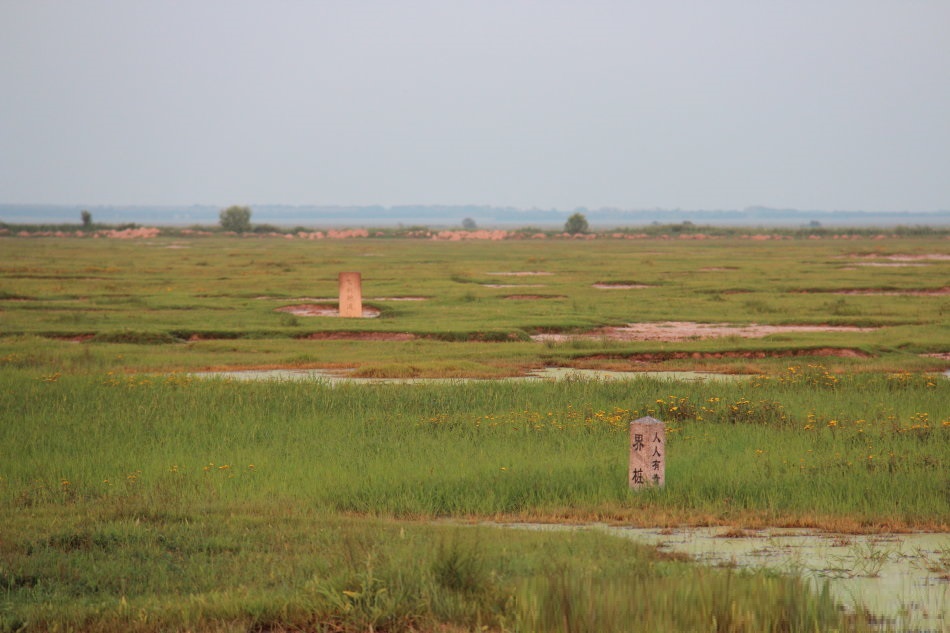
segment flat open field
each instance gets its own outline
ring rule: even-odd
[[[0,272],[1,357],[7,365],[65,371],[99,370],[136,371],[245,366],[348,367],[376,376],[506,376],[544,365],[625,369],[716,369],[743,373],[776,372],[797,359],[818,358],[835,370],[941,371],[950,361],[925,355],[950,351],[950,241],[943,239],[790,240],[762,242],[734,239],[699,241],[638,240],[461,242],[361,239],[314,242],[273,239],[92,240],[91,239],[3,239]],[[336,309],[338,272],[361,271],[365,306],[376,318],[344,319],[326,315]]]
[[[220,238],[119,240],[0,238],[0,582],[0,630],[379,631],[608,631],[651,630],[795,631],[878,630],[882,623],[868,610],[842,612],[829,594],[792,575],[700,567],[673,555],[600,534],[502,532],[481,522],[607,523],[653,527],[720,526],[724,534],[767,525],[858,532],[950,530],[950,339],[950,240],[923,237],[849,240],[636,240],[457,242],[369,239],[326,241]],[[669,435],[665,488],[631,493],[626,482],[627,423],[644,414],[662,419]],[[516,377],[543,367],[645,371],[712,371],[742,375],[732,380],[698,382],[666,379],[533,381],[463,380]],[[449,383],[253,382],[195,377],[200,370],[318,368],[363,378],[453,378]],[[366,319],[335,317],[338,272],[361,271]],[[950,556],[931,559],[935,574],[950,577]]]

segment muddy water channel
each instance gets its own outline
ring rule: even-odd
[[[799,575],[814,582],[818,589],[826,580],[835,599],[847,609],[866,609],[892,629],[935,632],[950,631],[950,534],[917,533],[882,535],[856,535],[823,533],[798,529],[736,530],[722,527],[662,529],[617,527],[604,525],[576,526],[533,524],[503,524],[510,529],[555,530],[591,529],[603,531],[668,551],[687,554],[702,564],[743,568],[759,568]]]

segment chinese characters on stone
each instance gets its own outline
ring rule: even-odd
[[[648,486],[663,486],[665,482],[665,457],[666,453],[665,436],[665,428],[662,422],[651,417],[644,417],[630,422],[630,460],[628,478],[630,488],[636,489]]]
[[[362,317],[362,300],[361,273],[357,272],[342,272],[338,274],[339,290],[339,317],[353,317],[358,318]]]

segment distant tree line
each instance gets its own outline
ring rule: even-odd
[[[561,230],[531,226],[506,229],[513,238],[527,238],[541,233],[553,237],[561,233],[576,235],[595,233],[602,236],[675,237],[701,234],[709,237],[734,238],[756,234],[768,234],[801,239],[815,236],[829,238],[841,235],[871,237],[880,235],[913,237],[917,236],[950,237],[950,226],[938,225],[907,225],[880,227],[868,226],[829,226],[813,220],[796,227],[783,227],[699,225],[688,220],[676,223],[660,223],[655,221],[649,224],[621,226],[592,232],[585,214],[578,210],[568,218]],[[252,210],[249,206],[233,205],[219,211],[219,226],[195,225],[187,227],[161,226],[161,235],[178,236],[225,231],[240,234],[294,234],[328,229],[317,225],[287,227],[263,223],[251,225]],[[372,236],[377,238],[424,237],[442,230],[425,225],[372,227],[356,225],[345,227],[337,225],[333,228],[366,228]],[[19,224],[3,222],[0,218],[0,235],[33,234],[52,232],[75,233],[78,224]],[[80,213],[81,227],[86,236],[101,230],[119,230],[139,228],[144,225],[136,223],[103,224],[94,222],[92,213],[83,209]],[[461,222],[462,230],[473,231],[479,229],[476,220],[466,216]]]

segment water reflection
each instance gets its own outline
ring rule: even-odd
[[[596,529],[666,550],[688,554],[699,562],[710,565],[764,568],[800,575],[815,582],[818,589],[826,580],[837,601],[851,609],[866,608],[898,630],[943,631],[950,622],[950,533],[925,533],[874,535],[835,534],[795,529],[736,530],[722,527],[708,528],[647,529],[606,526],[573,526],[530,524],[507,524],[502,527],[539,530]]]

